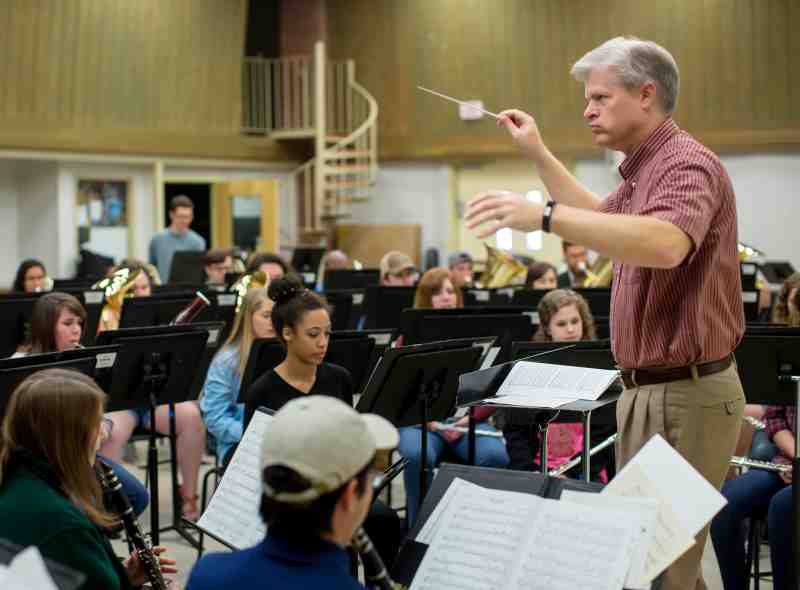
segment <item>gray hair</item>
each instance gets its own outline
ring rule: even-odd
[[[616,37],[588,52],[572,66],[571,75],[580,82],[585,82],[591,72],[594,68],[606,66],[613,68],[623,86],[629,89],[637,89],[647,82],[653,82],[657,90],[657,94],[666,113],[670,114],[675,110],[679,89],[679,69],[672,55],[665,49],[654,42],[631,37]]]

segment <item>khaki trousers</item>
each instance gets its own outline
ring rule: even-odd
[[[742,386],[734,363],[724,371],[708,376],[624,390],[617,406],[617,422],[620,435],[616,446],[618,469],[625,465],[653,435],[660,434],[717,489],[721,487],[739,436],[745,402]],[[706,526],[696,538],[696,544],[665,571],[662,590],[686,590],[706,588],[700,567],[708,530]]]

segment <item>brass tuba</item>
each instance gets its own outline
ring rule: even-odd
[[[524,285],[527,277],[528,270],[527,266],[514,258],[511,254],[485,244],[487,255],[486,265],[481,280],[482,288],[486,289],[507,287]]]
[[[238,314],[245,296],[250,289],[263,288],[267,287],[270,282],[270,278],[268,274],[261,271],[256,271],[252,273],[244,275],[231,285],[230,291],[236,294],[236,313]]]

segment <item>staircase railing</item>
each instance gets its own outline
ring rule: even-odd
[[[350,203],[366,200],[370,197],[377,175],[377,102],[355,79],[355,64],[352,60],[330,61],[326,60],[324,44],[317,42],[313,56],[275,59],[245,58],[243,77],[243,133],[267,135],[279,139],[314,138],[314,157],[297,168],[294,172],[300,234],[309,239],[322,239],[332,222],[349,216]]]

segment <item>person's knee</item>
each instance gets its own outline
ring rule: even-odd
[[[481,466],[494,467],[506,467],[509,463],[509,455],[504,445],[492,445],[482,448],[476,452],[476,463]]]

